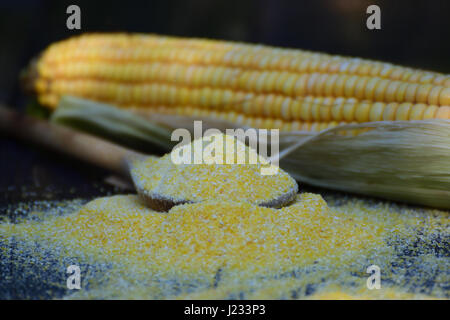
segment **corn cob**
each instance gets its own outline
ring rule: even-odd
[[[31,84],[42,104],[55,109],[61,96],[68,94],[116,104],[121,107],[144,109],[150,112],[218,117],[249,126],[279,128],[285,130],[320,130],[344,123],[390,120],[401,120],[450,119],[450,75],[397,66],[392,64],[305,51],[231,42],[134,34],[87,34],[53,44],[46,50],[37,62]]]

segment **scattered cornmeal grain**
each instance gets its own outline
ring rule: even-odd
[[[130,261],[134,264],[139,264],[165,276],[180,275],[205,276],[212,280],[220,268],[223,274],[229,272],[242,272],[252,274],[288,270],[293,264],[300,265],[310,263],[327,253],[335,246],[335,242],[321,241],[341,233],[342,226],[337,223],[334,216],[329,214],[329,210],[325,202],[319,195],[303,194],[300,201],[288,209],[279,210],[257,206],[244,202],[231,202],[220,200],[211,200],[199,203],[176,206],[166,214],[156,212],[143,205],[137,196],[133,195],[102,198],[91,201],[75,214],[51,219],[39,224],[10,225],[14,230],[37,236],[42,236],[68,247],[83,247],[112,259],[117,259],[122,262]],[[345,250],[359,249],[369,245],[364,241],[350,241],[354,234],[349,234],[347,240],[344,234],[338,244],[349,242]],[[329,224],[328,230],[320,224]],[[365,232],[356,228],[352,232]],[[333,230],[330,224],[335,225]]]
[[[298,191],[297,183],[291,176],[281,169],[271,164],[254,150],[232,136],[220,134],[216,134],[195,140],[191,143],[175,149],[170,153],[157,160],[151,159],[135,163],[132,172],[133,179],[138,189],[143,190],[152,198],[164,198],[169,199],[176,203],[197,202],[214,199],[218,199],[230,201],[242,201],[268,207],[280,207],[292,201]]]
[[[448,298],[449,291],[444,285],[450,281],[448,250],[449,228],[449,213],[444,211],[408,208],[384,202],[369,202],[352,198],[328,198],[330,208],[320,195],[302,193],[292,205],[278,210],[257,206],[244,202],[231,202],[214,200],[174,207],[168,214],[157,213],[145,207],[135,195],[100,198],[90,202],[77,211],[56,217],[43,216],[43,221],[25,221],[18,224],[0,223],[0,250],[3,256],[22,264],[26,263],[24,282],[28,286],[31,278],[40,274],[48,259],[45,252],[52,252],[53,262],[60,255],[62,267],[52,272],[63,277],[55,283],[65,288],[66,267],[71,264],[81,265],[83,290],[67,291],[66,298],[138,298],[159,299],[163,298],[218,299],[333,298],[399,298],[404,299],[430,297]],[[366,289],[367,267],[373,264],[379,265],[382,275],[381,289],[374,293]],[[11,276],[3,281],[16,281],[18,265],[11,269]],[[100,271],[95,273],[86,269],[86,265]],[[39,271],[30,275],[30,271],[37,266]],[[36,279],[36,283],[42,283],[43,279]]]
[[[327,290],[323,292],[315,294],[309,297],[309,299],[314,300],[373,300],[379,299],[406,300],[428,300],[433,298],[423,294],[415,294],[406,292],[399,288],[386,288],[381,292],[378,290],[367,290],[367,287],[363,287],[355,292],[341,291],[343,289],[337,288],[335,292],[332,288],[327,288]]]

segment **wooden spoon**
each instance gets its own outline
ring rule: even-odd
[[[145,189],[133,174],[133,168],[141,161],[147,161],[150,157],[154,160],[159,160],[156,156],[145,155],[101,139],[69,128],[31,117],[18,113],[6,107],[0,106],[0,130],[26,141],[31,141],[78,158],[85,161],[103,168],[113,171],[131,179],[135,186],[137,193],[147,206],[157,211],[167,211],[175,205],[194,202],[188,199],[175,199],[167,195]],[[293,189],[286,193],[273,199],[269,199],[259,205],[267,207],[281,207],[292,201],[295,197],[298,191],[298,187],[296,185]],[[149,171],[149,176],[153,173]]]

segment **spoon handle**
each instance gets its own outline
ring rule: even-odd
[[[127,160],[131,157],[142,156],[139,153],[93,136],[76,131],[72,129],[18,113],[6,107],[0,105],[0,130],[11,135],[26,141],[31,141],[45,146],[80,159],[103,168],[111,170],[129,177]]]

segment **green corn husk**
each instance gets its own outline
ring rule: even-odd
[[[317,186],[439,208],[450,209],[450,120],[424,120],[422,121],[385,121],[357,124],[341,125],[318,133],[304,132],[280,132],[280,165],[299,181]],[[194,117],[153,114],[139,109],[138,114],[101,103],[70,97],[64,97],[52,117],[53,121],[70,125],[83,123],[96,127],[96,131],[108,132],[116,141],[126,136],[129,141],[137,140],[155,143],[168,151],[175,145],[170,139],[170,129],[183,128],[193,130],[193,120],[203,120],[203,129],[213,128],[222,129],[240,127],[235,124],[205,117]],[[361,133],[351,136],[344,133],[355,129]]]
[[[393,200],[397,200],[439,208],[450,208],[450,120],[429,120],[427,121],[389,121],[343,125],[322,132],[309,139],[295,145],[282,160],[281,165],[297,179],[316,186],[380,197]],[[342,130],[365,129],[372,129],[353,136],[346,136],[342,134]],[[294,133],[283,138],[295,137]]]
[[[118,143],[137,148],[141,148],[149,145],[156,146],[166,151],[171,149],[175,143],[170,142],[171,128],[160,123],[155,123],[151,122],[122,109],[110,105],[71,96],[64,96],[61,100],[59,106],[51,116],[50,121],[76,128],[114,141]]]

